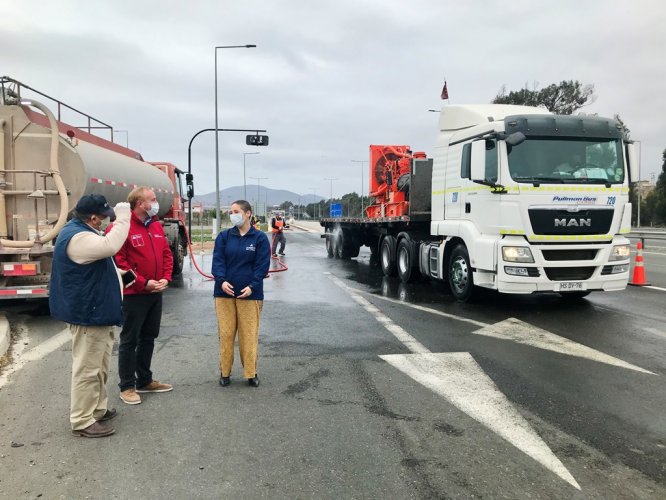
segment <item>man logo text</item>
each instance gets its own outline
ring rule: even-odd
[[[554,227],[591,227],[591,219],[577,219],[571,218],[573,219],[554,219]]]

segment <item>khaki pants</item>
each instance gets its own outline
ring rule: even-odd
[[[69,328],[72,335],[72,370],[70,422],[73,430],[78,430],[86,428],[102,417],[107,410],[108,400],[106,386],[108,377],[110,360],[114,338],[114,326],[83,326],[69,324]]]
[[[244,378],[253,378],[257,373],[257,357],[259,324],[263,301],[259,300],[252,300],[216,297],[215,304],[218,326],[218,331],[220,343],[220,372],[222,376],[228,377],[231,373],[234,356],[234,346],[237,331],[240,357],[244,370]]]

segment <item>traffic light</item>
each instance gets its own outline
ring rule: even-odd
[[[254,135],[246,135],[246,145],[257,146],[267,146],[269,143],[269,136],[256,134]]]

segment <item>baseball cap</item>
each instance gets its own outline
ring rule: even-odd
[[[75,207],[76,212],[83,215],[100,215],[106,217],[115,217],[115,212],[109,205],[104,195],[94,194],[82,196]]]

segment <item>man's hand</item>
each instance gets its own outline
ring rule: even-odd
[[[130,217],[131,212],[130,208],[130,204],[126,202],[120,202],[115,205],[114,210],[117,219],[118,218],[125,218],[129,219]]]
[[[233,287],[229,282],[225,281],[224,281],[221,286],[222,291],[229,295],[234,296],[234,292]]]
[[[153,293],[158,293],[164,291],[167,287],[168,283],[167,280],[162,280],[158,281],[154,280],[148,280],[145,285],[144,289],[148,292]],[[166,284],[162,283],[165,282]]]
[[[252,293],[252,290],[250,286],[247,286],[241,290],[241,294],[236,298],[242,299],[243,298],[249,297]]]

